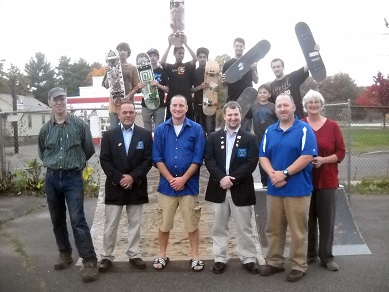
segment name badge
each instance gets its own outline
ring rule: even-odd
[[[242,148],[244,149],[237,149],[237,157],[247,157],[247,148]]]
[[[144,149],[144,145],[143,141],[139,141],[137,144],[136,149]]]

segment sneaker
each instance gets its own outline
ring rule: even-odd
[[[98,279],[98,272],[99,270],[97,264],[98,263],[88,262],[88,263],[84,263],[83,268],[84,266],[83,273],[83,277],[82,275],[83,282],[87,283],[88,282],[92,282]]]
[[[339,269],[338,263],[337,265],[334,261],[332,261],[325,263],[320,263],[328,269],[326,270],[333,271],[338,271]]]
[[[290,282],[296,282],[302,279],[302,278],[305,274],[306,273],[298,270],[293,269],[289,274],[290,275],[288,275],[286,280]]]
[[[56,264],[54,264],[54,269],[56,270],[60,270],[64,269],[70,265],[73,261],[71,254],[72,253],[66,252],[60,252],[60,254]]]
[[[277,273],[284,272],[285,270],[285,268],[279,267],[275,267],[270,265],[266,265],[263,267],[261,267],[259,272],[261,276],[269,276],[273,275]]]

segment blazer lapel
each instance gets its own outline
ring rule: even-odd
[[[241,133],[242,129],[240,128],[236,136],[233,147],[230,162],[230,168],[231,170],[231,166],[234,160],[237,155],[237,151],[240,145],[242,139],[242,135]]]
[[[135,124],[134,126],[133,133],[129,147],[129,149],[127,155],[127,159],[132,157],[133,156],[138,145],[139,139],[140,137],[138,128]]]
[[[122,161],[124,161],[126,158],[126,153],[124,141],[123,134],[120,126],[118,126],[115,131],[114,135],[115,139],[114,148],[118,149],[116,150],[118,151],[114,152],[119,154]]]
[[[221,156],[222,160],[221,162],[225,169],[226,161],[226,134],[224,130],[220,130],[219,143],[220,146],[215,146],[219,148],[215,151],[219,151],[220,148],[220,150],[222,154]]]

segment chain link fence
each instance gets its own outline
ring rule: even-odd
[[[365,108],[353,106],[349,103],[326,104],[324,115],[338,122],[341,128],[346,145],[347,151],[346,157],[339,167],[339,175],[340,183],[347,186],[351,183],[365,179],[381,179],[389,177],[389,130],[384,121],[388,122],[388,117],[383,114],[385,107],[373,107]],[[8,173],[26,169],[29,162],[35,159],[39,160],[37,143],[39,131],[43,124],[50,119],[50,111],[18,111],[16,112],[0,112],[0,180]],[[89,160],[88,165],[94,169],[94,177],[98,182],[101,171],[98,158],[101,137],[103,132],[109,127],[108,109],[85,108],[70,111],[71,113],[84,119],[90,126],[96,149],[96,154]],[[136,125],[143,126],[140,105],[137,105]]]

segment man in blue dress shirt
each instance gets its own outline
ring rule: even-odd
[[[190,244],[192,251],[191,269],[194,271],[201,271],[204,267],[203,261],[199,260],[198,250],[199,244],[199,230],[198,225],[201,213],[201,209],[198,198],[199,190],[199,172],[203,159],[205,147],[205,136],[201,126],[186,117],[188,106],[186,98],[181,95],[176,95],[171,99],[170,106],[172,117],[157,127],[155,131],[152,156],[154,162],[160,173],[160,181],[158,187],[159,231],[158,235],[160,248],[159,257],[154,260],[154,268],[158,270],[163,270],[169,261],[169,259],[166,254],[170,231],[173,227],[175,213],[179,205],[182,214],[185,228],[188,233]]]

